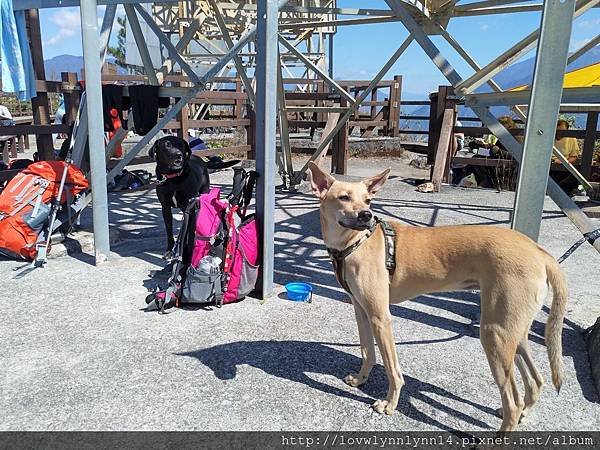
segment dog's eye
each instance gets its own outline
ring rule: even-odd
[[[365,201],[366,204],[369,205],[371,204],[372,200],[369,198],[368,197]]]
[[[350,197],[347,195],[342,195],[338,197],[339,200],[344,201],[350,201]]]

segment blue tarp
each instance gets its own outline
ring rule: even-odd
[[[24,11],[13,11],[13,0],[0,0],[0,37],[1,41],[0,52],[2,71],[2,92],[15,93],[21,101],[28,100],[37,95],[35,87],[35,76],[26,28]]]

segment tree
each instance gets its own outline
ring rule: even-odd
[[[121,17],[117,17],[117,22],[120,27],[117,36],[117,47],[108,46],[107,50],[109,54],[115,58],[117,65],[124,68],[126,67],[125,56],[126,26],[126,17],[125,16]]]

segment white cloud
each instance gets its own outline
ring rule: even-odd
[[[585,30],[596,30],[600,25],[600,18],[596,18],[594,19],[588,19],[579,21],[576,25],[579,28]]]
[[[45,44],[49,46],[55,46],[78,34],[80,29],[80,18],[76,10],[67,9],[63,9],[54,13],[48,20],[58,28],[55,34],[46,40]]]
[[[81,24],[79,8],[63,8],[54,13],[48,20],[58,28],[55,34],[46,39],[45,45],[54,46],[61,44],[71,38],[80,38],[81,32]],[[98,6],[98,27],[100,31],[106,7],[106,6]],[[117,8],[116,17],[124,16],[125,12],[123,6],[119,5]],[[113,35],[119,27],[115,17],[113,28]]]
[[[487,31],[489,29],[489,25],[487,24],[482,24],[479,29],[482,31]]]

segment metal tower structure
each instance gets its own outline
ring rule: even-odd
[[[257,1],[182,0],[177,2],[158,2],[146,8],[161,31],[175,44],[180,43],[181,53],[185,55],[188,62],[200,73],[205,72],[225,54],[232,41],[237,41],[247,29],[257,23]],[[283,36],[294,44],[311,62],[325,71],[333,66],[326,61],[332,61],[330,52],[336,27],[331,25],[325,27],[302,29],[289,28],[282,31]],[[279,24],[296,25],[312,21],[321,22],[334,20],[336,15],[330,12],[336,8],[336,0],[292,0],[280,11]],[[311,77],[311,73],[294,53],[285,51],[280,54],[281,63],[288,75],[295,78]],[[236,57],[245,69],[253,71],[256,63],[256,42],[250,41]],[[301,73],[291,73],[297,66],[302,68]],[[234,69],[233,62],[227,68]],[[193,23],[194,31],[189,31]],[[143,33],[147,39],[149,34]]]
[[[204,2],[162,1],[164,20],[152,18],[161,11],[149,13],[137,0],[85,0],[35,0],[14,1],[14,9],[81,6],[86,75],[100,69],[99,55],[103,58],[117,3],[124,4],[148,79],[152,84],[163,85],[164,76],[177,66],[190,80],[190,87],[162,87],[161,94],[179,99],[158,123],[117,166],[106,174],[101,140],[90,138],[90,151],[101,156],[92,158],[92,175],[94,219],[97,259],[109,254],[106,214],[106,179],[111,179],[199,92],[210,88],[210,81],[230,63],[234,64],[256,112],[257,169],[260,174],[257,197],[257,209],[263,236],[263,297],[273,292],[274,238],[274,198],[276,163],[276,118],[278,114],[281,122],[284,165],[294,184],[301,181],[306,171],[306,166],[296,173],[287,159],[290,144],[286,144],[286,105],[281,78],[289,62],[278,55],[294,54],[294,62],[304,64],[309,74],[321,78],[335,92],[345,99],[348,106],[333,106],[340,115],[337,125],[326,134],[311,159],[319,158],[335,135],[410,45],[416,42],[453,87],[457,96],[469,106],[519,163],[520,173],[515,204],[513,227],[537,240],[546,191],[585,236],[598,228],[575,204],[548,175],[552,153],[562,156],[553,146],[555,125],[561,103],[585,105],[600,104],[600,87],[563,89],[562,84],[566,66],[600,42],[600,35],[569,56],[568,49],[573,20],[599,4],[600,0],[546,0],[542,2],[522,0],[487,0],[470,2],[455,0],[384,0],[388,8],[342,8],[330,2],[271,0],[218,2],[214,0]],[[355,26],[393,21],[410,33],[380,69],[367,88],[356,98],[344,90],[313,56],[307,40],[323,35],[320,30],[333,30],[341,26]],[[462,17],[526,12],[541,11],[540,27],[483,67],[447,31],[448,22]],[[532,89],[516,92],[503,92],[493,77],[534,48],[538,48]],[[99,76],[87,80],[87,114],[82,114],[74,146],[82,146],[86,136],[95,137],[102,126]],[[210,69],[199,75],[191,65],[193,54],[188,54],[187,42],[195,38],[205,22],[213,40],[223,39],[225,47],[214,52]],[[520,144],[492,113],[491,106],[508,105],[526,121],[525,142]],[[154,67],[138,23],[140,19],[146,22],[168,54],[158,70]],[[431,35],[441,35],[472,70],[467,74],[460,75],[432,40]],[[100,34],[96,18],[96,4],[108,4]],[[588,182],[562,157],[561,162],[583,183]],[[475,89],[485,84],[491,87],[492,93],[477,93]],[[108,149],[125,136],[117,133]],[[180,40],[173,42],[168,34],[177,34]],[[600,241],[590,242],[600,251]],[[527,115],[520,107],[527,106]],[[181,10],[185,18],[178,18]]]

